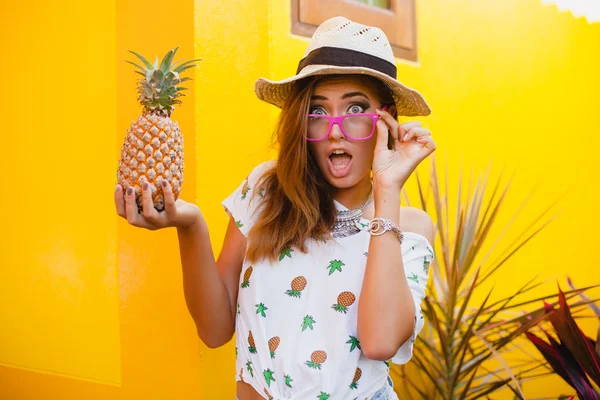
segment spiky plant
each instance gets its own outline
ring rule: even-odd
[[[117,180],[124,190],[132,187],[135,192],[138,209],[141,213],[142,205],[141,190],[146,182],[151,192],[155,209],[161,212],[164,208],[164,200],[162,192],[162,181],[166,180],[171,186],[176,200],[181,192],[184,179],[184,164],[183,139],[178,123],[170,118],[175,106],[182,103],[178,98],[185,95],[181,92],[187,89],[179,85],[192,79],[188,77],[180,78],[180,73],[195,66],[194,62],[201,59],[173,62],[178,47],[167,52],[159,65],[158,56],[153,64],[136,52],[130,51],[141,61],[143,66],[131,61],[126,61],[139,69],[135,72],[142,76],[137,82],[138,101],[143,106],[142,114],[131,124],[121,149],[121,156],[117,173]]]
[[[421,208],[432,216],[436,223],[440,247],[430,268],[432,277],[422,306],[426,321],[424,329],[417,337],[411,361],[401,366],[394,365],[391,370],[400,398],[437,400],[472,399],[481,398],[501,389],[511,390],[517,398],[524,398],[521,381],[549,374],[537,370],[545,364],[525,352],[526,361],[517,363],[505,360],[504,355],[509,352],[521,352],[526,340],[523,333],[544,319],[544,307],[530,308],[541,299],[556,303],[556,294],[530,299],[531,290],[539,287],[542,283],[531,280],[519,287],[509,296],[493,301],[491,289],[484,289],[484,284],[491,280],[513,255],[546,226],[553,218],[548,219],[500,255],[493,263],[475,262],[499,213],[509,185],[498,194],[501,176],[491,189],[487,189],[488,176],[478,181],[474,190],[469,186],[464,194],[461,176],[455,202],[456,208],[451,216],[448,204],[448,194],[440,194],[440,179],[437,174],[435,158],[432,154],[432,168],[427,193],[416,173]],[[430,213],[428,204],[429,188],[432,192],[435,213]],[[568,298],[590,288],[585,288],[565,293]],[[454,231],[448,226],[451,219],[456,221]],[[534,218],[534,223],[543,218],[547,211]],[[409,207],[410,202],[403,189],[403,194]]]
[[[584,400],[600,400],[600,394],[600,331],[600,327],[595,341],[584,334],[576,322],[577,315],[571,312],[573,305],[567,304],[565,296],[559,286],[559,309],[545,303],[547,322],[537,327],[547,338],[547,342],[532,332],[526,332],[527,337],[544,357],[551,369],[575,390],[579,399]],[[596,304],[599,300],[592,300],[583,295],[579,295],[584,299],[577,302],[589,305],[595,313],[595,318],[600,318],[600,307]],[[554,336],[550,333],[550,329],[543,327],[549,322],[554,332]],[[569,278],[569,287],[574,288]],[[570,397],[563,394],[562,398]]]

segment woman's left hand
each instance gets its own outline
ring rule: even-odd
[[[374,182],[387,188],[394,188],[399,190],[405,183],[418,164],[435,150],[436,146],[429,130],[422,127],[420,122],[412,121],[401,124],[390,114],[386,111],[376,110],[381,117],[377,122],[377,142],[375,148],[372,168]],[[389,134],[393,139],[393,147],[390,151],[387,146]]]

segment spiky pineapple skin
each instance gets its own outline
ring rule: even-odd
[[[121,148],[121,156],[117,173],[117,180],[125,192],[130,186],[134,189],[138,211],[142,211],[142,186],[144,182],[148,182],[151,191],[154,206],[157,211],[164,211],[164,200],[162,188],[162,180],[169,182],[175,199],[179,197],[184,179],[184,165],[183,138],[177,122],[172,120],[167,116],[158,115],[151,112],[145,112],[133,122],[128,130],[127,135]]]

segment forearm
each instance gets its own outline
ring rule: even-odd
[[[389,359],[405,341],[409,339],[414,327],[415,306],[409,286],[405,275],[400,243],[395,232],[386,232],[385,234],[371,237],[365,274],[358,309],[358,328],[360,341],[364,351],[373,359]],[[374,217],[389,219],[398,227],[400,223],[400,189],[385,189],[375,185],[374,189],[375,207]]]
[[[197,327],[198,334],[205,344],[210,347],[217,347],[226,343],[230,340],[234,332],[235,322],[233,317],[228,293],[225,285],[219,273],[210,241],[208,228],[205,219],[200,215],[196,223],[187,228],[177,228],[183,275],[184,294],[188,309]]]

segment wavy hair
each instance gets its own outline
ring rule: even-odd
[[[304,134],[307,129],[307,116],[314,89],[317,84],[326,81],[346,78],[351,76],[372,88],[382,104],[395,104],[390,91],[384,83],[376,78],[366,75],[325,75],[327,76],[305,78],[296,82],[281,111],[277,125],[272,138],[272,148],[279,148],[277,161],[273,167],[263,173],[255,186],[264,189],[265,196],[260,199],[260,214],[248,234],[248,245],[245,257],[252,263],[264,258],[275,262],[286,249],[294,247],[303,253],[307,252],[306,239],[326,240],[332,237],[331,233],[337,211],[333,202],[333,187],[325,178],[309,150]],[[254,196],[262,190],[258,189],[251,194],[251,201],[255,201]]]

